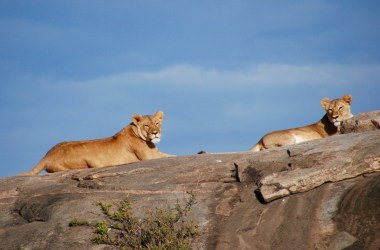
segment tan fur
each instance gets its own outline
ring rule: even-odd
[[[327,98],[321,99],[321,106],[326,112],[325,116],[319,121],[313,124],[306,126],[284,130],[271,132],[263,136],[257,144],[251,148],[251,151],[258,151],[271,148],[294,144],[306,141],[323,138],[329,136],[339,133],[339,127],[342,121],[352,117],[350,107],[352,100],[352,96],[348,94],[339,99],[335,99],[331,101]]]
[[[159,141],[161,134],[161,123],[165,114],[160,111],[155,114],[150,116],[143,116],[136,114],[132,116],[132,123],[113,136],[108,138],[93,140],[88,140],[68,142],[63,142],[58,144],[48,151],[44,158],[31,170],[25,173],[21,174],[22,176],[31,175],[35,175],[44,170],[50,173],[61,171],[74,169],[97,168],[112,166],[134,162],[172,156],[158,151],[154,143]]]

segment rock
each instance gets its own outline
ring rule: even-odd
[[[359,114],[350,119],[344,121],[340,129],[340,133],[345,134],[355,132],[362,132],[380,129],[380,111],[371,111],[373,112],[368,112]]]
[[[187,191],[196,194],[196,202],[189,216],[201,226],[202,234],[196,238],[192,244],[194,249],[307,249],[380,249],[379,234],[380,217],[378,211],[380,204],[380,173],[369,171],[376,170],[379,163],[379,142],[380,130],[357,133],[350,133],[287,147],[278,148],[254,153],[250,152],[194,155],[154,160],[100,169],[79,170],[27,177],[9,177],[0,179],[0,229],[1,249],[105,249],[105,246],[92,243],[93,231],[88,227],[69,227],[68,223],[73,217],[91,221],[99,220],[103,217],[96,202],[117,202],[128,196],[136,215],[141,215],[145,209],[162,206],[166,207],[187,199]],[[299,192],[294,190],[285,196],[266,203],[263,188],[270,185],[269,176],[277,175],[278,188],[291,178],[308,182],[310,178],[304,176],[316,176],[319,169],[326,178],[331,173],[329,179],[314,178],[315,185],[310,185],[305,190],[301,184]],[[330,172],[323,169],[327,165],[331,166]]]
[[[340,181],[345,179],[352,178],[365,173],[371,173],[376,171],[380,171],[380,132],[378,124],[380,120],[380,111],[372,111],[374,112],[363,113],[356,116],[343,122],[341,129],[345,134],[354,132],[377,131],[373,133],[358,134],[349,137],[343,136],[336,136],[327,138],[323,140],[315,140],[288,147],[287,152],[289,157],[288,162],[289,169],[286,171],[274,171],[274,173],[263,176],[258,182],[260,189],[260,194],[266,202],[295,193],[304,192],[323,184],[323,183]],[[283,157],[282,161],[286,161],[286,156]],[[329,147],[328,151],[323,147]],[[323,146],[319,145],[322,141]],[[367,136],[370,137],[367,142]]]
[[[288,148],[289,155],[288,160],[289,169],[264,176],[260,180],[260,192],[266,202],[286,196],[290,194],[307,191],[328,182],[334,182],[358,176],[366,173],[370,173],[380,171],[380,130],[377,131],[354,134],[350,136],[336,136],[321,140],[316,140],[296,145]]]
[[[335,218],[337,229],[341,231],[345,230],[351,235],[355,235],[357,240],[351,249],[379,249],[380,243],[380,212],[379,214],[380,202],[379,194],[380,186],[380,178],[365,178],[350,189],[344,196],[339,205]]]

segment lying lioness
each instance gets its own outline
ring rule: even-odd
[[[331,101],[327,98],[321,99],[321,105],[326,111],[326,113],[321,120],[316,123],[307,126],[271,132],[263,136],[257,144],[251,148],[251,151],[258,151],[271,148],[294,144],[315,139],[318,139],[337,134],[339,131],[339,127],[342,121],[352,117],[350,107],[352,100],[352,95],[346,94],[340,99],[335,99]]]
[[[58,144],[48,151],[44,158],[31,170],[22,174],[22,176],[31,175],[35,175],[44,170],[50,173],[55,172],[73,169],[98,168],[123,164],[145,160],[167,157],[171,155],[160,152],[154,144],[160,142],[161,130],[161,123],[165,114],[160,111],[155,114],[150,116],[143,116],[136,114],[132,116],[132,123],[113,136],[108,138],[93,140],[88,140],[68,142],[63,142]]]

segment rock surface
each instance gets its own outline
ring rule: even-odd
[[[202,235],[196,238],[192,246],[196,249],[380,249],[380,173],[375,172],[379,164],[380,140],[380,130],[366,131],[359,122],[353,124],[360,133],[350,133],[287,147],[278,148],[255,153],[250,152],[196,155],[154,160],[100,169],[81,170],[28,177],[11,177],[0,179],[0,229],[1,249],[104,249],[106,246],[91,244],[92,230],[87,227],[69,227],[68,223],[73,218],[80,218],[88,220],[99,220],[101,213],[95,203],[99,201],[107,202],[118,201],[128,196],[137,215],[150,207],[173,205],[178,200],[183,201],[187,199],[187,192],[193,192],[196,196],[196,202],[190,214],[191,218],[199,223],[202,229]],[[316,183],[305,188],[301,184],[298,190],[289,192],[286,196],[276,196],[274,200],[266,204],[264,188],[270,176],[274,182],[289,179],[298,180],[294,183]],[[319,173],[325,177],[322,182],[309,178],[311,173]],[[373,113],[361,122],[373,120]],[[329,171],[322,171],[327,166],[331,167]],[[277,188],[285,186],[283,181]]]
[[[323,140],[323,147],[318,146],[317,141],[299,144],[288,148],[287,150],[288,156],[283,156],[283,161],[288,161],[286,171],[277,171],[272,174],[269,174],[260,179],[260,192],[266,202],[292,194],[307,191],[328,182],[334,182],[356,177],[363,174],[380,171],[380,131],[371,132],[356,134],[349,136],[337,136],[328,138]]]
[[[380,111],[373,111],[371,112],[367,112],[359,114],[348,120],[344,121],[340,129],[340,133],[345,134],[355,132],[363,132],[373,130],[380,129]]]

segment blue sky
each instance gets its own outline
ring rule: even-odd
[[[269,131],[300,126],[316,122],[325,114],[319,103],[323,97],[336,98],[348,93],[353,95],[352,110],[353,114],[380,109],[379,95],[380,91],[380,2],[367,0],[359,1],[337,1],[331,0],[305,1],[301,0],[235,1],[216,0],[204,1],[164,0],[60,1],[36,0],[32,1],[4,0],[0,2],[0,133],[0,176],[9,176],[30,170],[56,142],[100,138],[111,136],[130,123],[133,113],[152,114],[159,110],[164,110],[163,137],[158,146],[162,152],[180,155],[194,154],[200,150],[219,152],[247,150]]]

